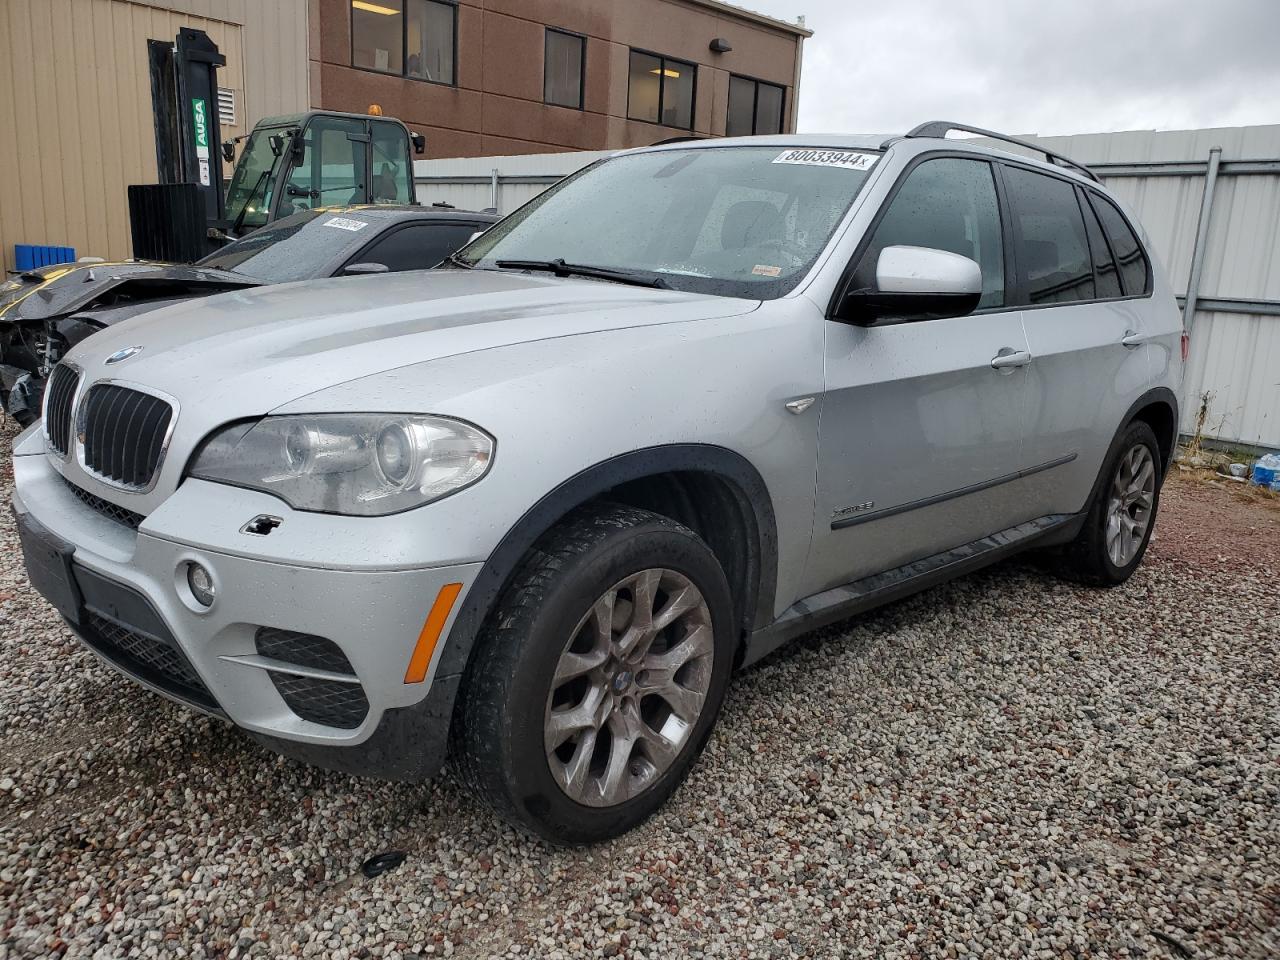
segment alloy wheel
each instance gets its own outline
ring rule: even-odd
[[[1106,546],[1111,562],[1117,567],[1124,567],[1131,562],[1141,548],[1152,520],[1156,485],[1155,463],[1149,448],[1144,444],[1136,444],[1120,458],[1112,483],[1106,516]]]
[[[636,797],[661,777],[681,753],[699,719],[711,685],[714,661],[714,637],[709,606],[698,589],[686,576],[668,569],[646,569],[624,578],[600,596],[574,630],[557,663],[545,711],[544,740],[548,764],[559,786],[571,799],[591,807],[613,806]]]

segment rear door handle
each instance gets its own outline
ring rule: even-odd
[[[1127,330],[1122,338],[1120,342],[1127,348],[1135,348],[1144,343],[1146,338],[1141,334],[1131,330]]]
[[[1026,351],[1016,351],[1011,348],[1005,347],[991,360],[991,368],[998,370],[1005,370],[1024,366],[1032,362],[1032,355]]]

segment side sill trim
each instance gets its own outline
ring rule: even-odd
[[[897,515],[914,510],[934,505],[1001,485],[1070,463],[1077,459],[1078,453],[1073,453],[1005,475],[976,483],[928,497],[865,514],[855,515],[832,521],[830,527],[833,531]]]
[[[1027,522],[937,554],[815,594],[792,605],[768,627],[755,632],[748,637],[741,664],[745,667],[761,659],[794,637],[908,596],[987,566],[1039,543],[1051,544],[1073,537],[1084,523],[1087,513],[1051,515]]]

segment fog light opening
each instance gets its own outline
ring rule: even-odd
[[[212,575],[208,569],[196,562],[190,562],[187,567],[187,585],[193,597],[200,605],[207,608],[213,605],[216,596],[216,589]]]

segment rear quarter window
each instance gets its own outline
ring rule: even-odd
[[[1135,296],[1150,293],[1150,273],[1148,259],[1138,239],[1117,207],[1102,195],[1089,191],[1089,199],[1100,220],[1103,229],[1107,236],[1119,268],[1125,296]]]

